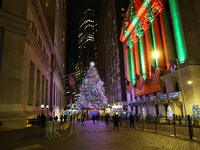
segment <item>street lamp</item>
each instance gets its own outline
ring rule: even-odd
[[[179,77],[181,90],[182,92],[181,91],[182,95],[183,103],[185,116],[186,118],[187,113],[186,112],[185,99],[184,95],[183,84],[181,75],[180,70],[178,59],[168,55],[168,57],[174,59],[176,61],[178,74]],[[156,50],[153,54],[153,55],[155,58],[159,57],[159,54]]]
[[[40,104],[42,105],[40,106],[42,110],[42,115],[43,113],[44,104]]]

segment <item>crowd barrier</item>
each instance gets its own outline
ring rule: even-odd
[[[61,135],[59,133],[59,129],[60,125],[59,122],[56,121],[52,122],[48,121],[50,122],[47,122],[46,129],[46,133],[44,137],[45,138],[49,138],[47,139],[53,138]]]

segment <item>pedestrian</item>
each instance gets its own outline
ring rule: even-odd
[[[118,114],[114,114],[113,118],[114,126],[114,131],[117,126],[118,131],[119,129],[119,119]]]
[[[81,116],[81,120],[82,124],[83,124],[85,117],[85,115],[83,113]]]
[[[109,119],[110,117],[107,112],[105,116],[106,126],[110,125],[109,124]]]
[[[56,115],[54,118],[54,121],[57,121],[58,119],[58,117]]]
[[[67,115],[64,115],[64,123],[65,123],[67,119]]]
[[[129,117],[130,125],[130,130],[134,130],[135,126],[134,128],[134,114],[133,116],[131,112]]]
[[[42,113],[41,120],[41,128],[43,129],[45,127],[45,123],[46,119],[44,113]]]
[[[97,114],[96,116],[97,124],[99,121],[99,114]]]
[[[49,119],[52,123],[53,120],[53,117],[51,115]]]
[[[81,121],[81,114],[78,114],[77,117],[77,123]]]
[[[94,124],[95,122],[95,115],[93,113],[92,118]]]
[[[61,115],[60,118],[61,124],[63,120],[63,115]]]
[[[37,116],[38,124],[36,125],[41,126],[41,116],[39,115]]]

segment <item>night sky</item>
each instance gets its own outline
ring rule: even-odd
[[[90,1],[94,2],[95,1],[102,1],[100,0],[67,0],[67,6],[68,24],[68,46],[67,44],[70,54],[70,58],[74,60],[76,63],[78,56],[78,27],[79,19],[86,6],[86,4]]]

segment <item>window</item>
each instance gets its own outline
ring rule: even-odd
[[[40,95],[40,77],[41,73],[39,69],[37,69],[37,79],[36,88],[37,86],[36,91],[36,106],[39,106],[40,98],[41,100]]]
[[[49,7],[49,0],[46,0],[45,5],[45,7]]]
[[[31,60],[29,68],[29,81],[28,96],[28,105],[32,105],[33,104],[33,100],[34,86],[34,78],[35,66],[33,62]]]

